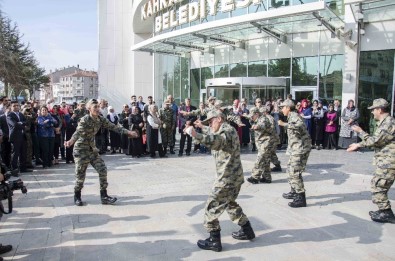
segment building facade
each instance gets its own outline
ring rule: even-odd
[[[194,105],[212,94],[229,103],[234,99],[245,97],[251,102],[257,97],[265,99],[284,97],[288,93],[292,93],[296,99],[306,98],[331,100],[340,98],[344,107],[349,99],[353,99],[362,112],[362,118],[368,119],[370,115],[365,108],[373,99],[381,97],[391,102],[394,111],[395,16],[395,0],[262,0],[191,0],[175,1],[165,0],[109,1],[99,0],[99,75],[100,95],[119,108],[133,94],[147,96],[152,94],[159,105],[167,95],[172,94],[178,103],[190,96]]]

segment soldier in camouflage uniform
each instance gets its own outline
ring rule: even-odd
[[[77,123],[81,120],[81,118],[90,113],[86,110],[85,105],[86,107],[85,101],[81,101],[78,105],[77,109],[75,109],[73,114],[72,117]]]
[[[69,141],[65,141],[65,146],[69,147],[75,143],[73,151],[73,154],[75,162],[75,170],[76,178],[74,201],[77,206],[82,206],[83,204],[81,197],[81,192],[84,182],[88,165],[91,164],[95,170],[99,173],[101,201],[102,204],[113,204],[117,199],[107,195],[107,169],[104,162],[99,155],[99,151],[96,147],[94,142],[95,140],[95,135],[99,130],[100,128],[104,128],[124,134],[126,134],[130,137],[135,137],[135,133],[126,129],[121,126],[112,124],[109,120],[100,115],[98,101],[93,99],[88,102],[87,107],[89,111],[89,114],[82,117],[75,132]]]
[[[170,151],[174,151],[173,131],[175,126],[174,126],[173,122],[174,116],[174,112],[170,106],[171,105],[171,101],[166,99],[163,106],[165,106],[159,110],[159,117],[162,123],[163,123],[161,129],[160,127],[162,142],[164,153],[165,155],[167,152],[167,146],[170,146]]]
[[[287,169],[288,177],[291,188],[291,192],[283,194],[283,198],[292,199],[294,200],[287,205],[294,208],[301,207],[306,207],[306,201],[304,185],[302,177],[302,174],[304,170],[311,150],[311,139],[303,120],[299,114],[295,110],[294,104],[291,100],[287,100],[279,105],[285,117],[287,117],[288,122],[286,123],[280,120],[278,122],[279,125],[284,127],[287,131],[288,137],[288,144],[287,153],[290,157],[288,162]]]
[[[370,211],[369,213],[373,221],[385,223],[395,223],[395,217],[390,204],[387,194],[395,179],[395,119],[389,114],[391,107],[389,103],[381,98],[373,101],[373,105],[367,108],[371,110],[375,120],[377,120],[377,127],[374,133],[370,135],[362,130],[359,126],[353,125],[352,129],[359,134],[359,137],[363,140],[359,143],[355,143],[350,145],[347,151],[351,151],[356,150],[361,147],[371,147],[375,149],[374,162],[373,164],[377,166],[374,175],[371,181],[372,201],[378,206],[379,210],[377,211]]]
[[[30,105],[24,105],[22,112],[26,119],[25,127],[25,131],[26,145],[26,167],[29,168],[33,168],[32,162],[33,152],[33,145],[31,131],[32,126],[34,123],[34,119],[32,114],[31,111]]]
[[[252,152],[255,152],[257,149],[255,142],[255,134],[254,130],[251,130],[250,132],[250,136],[252,147]],[[260,98],[256,98],[255,101],[255,107],[259,109],[262,108],[263,104],[262,106],[262,100]]]
[[[251,177],[248,178],[247,181],[253,184],[264,183],[271,183],[272,180],[270,170],[270,154],[273,150],[273,142],[272,138],[274,130],[274,126],[265,115],[263,115],[262,111],[255,107],[250,109],[250,113],[248,116],[252,125],[251,129],[255,130],[255,144],[257,144],[258,152],[257,158],[253,168]]]
[[[280,172],[282,171],[281,164],[276,153],[277,148],[280,143],[280,139],[279,136],[275,130],[272,134],[271,140],[273,145],[271,148],[272,150],[270,153],[270,162],[274,164],[276,166],[270,169],[273,172]],[[270,108],[266,106],[261,108],[262,113],[267,117],[274,128],[275,129],[275,120],[271,114],[269,113],[270,109]]]
[[[200,240],[196,243],[199,247],[206,250],[221,251],[222,249],[220,234],[221,229],[218,219],[222,213],[226,210],[231,220],[241,226],[240,231],[231,233],[233,238],[241,240],[250,240],[256,237],[254,232],[246,215],[236,201],[242,184],[244,183],[244,179],[240,156],[240,145],[238,136],[236,130],[225,121],[225,117],[220,111],[209,111],[206,121],[196,121],[195,126],[202,129],[202,133],[197,133],[192,126],[186,128],[185,132],[196,139],[202,144],[210,148],[215,159],[216,171],[216,178],[212,190],[205,207],[204,225],[211,236],[205,240]],[[208,123],[210,127],[203,125]]]

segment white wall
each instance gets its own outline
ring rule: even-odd
[[[99,64],[98,69],[99,79],[99,97],[108,100],[110,105],[114,106],[116,112],[120,113],[123,103],[129,103],[131,94],[141,95],[145,98],[153,93],[153,62],[152,58],[149,54],[133,52],[131,50],[132,45],[149,37],[146,35],[135,35],[133,32],[133,1],[127,0],[108,1],[104,0],[98,0],[99,39]]]

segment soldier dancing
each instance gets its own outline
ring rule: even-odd
[[[362,141],[358,143],[351,144],[347,150],[348,151],[353,151],[363,147],[370,147],[375,149],[374,161],[374,165],[376,165],[374,176],[371,181],[372,201],[378,206],[379,210],[377,211],[370,211],[369,214],[373,221],[384,223],[395,223],[395,217],[390,204],[387,194],[395,179],[395,119],[389,114],[391,107],[389,103],[381,98],[373,100],[373,105],[367,108],[374,114],[374,118],[377,122],[377,127],[374,133],[369,135],[358,126],[354,125],[352,129],[359,134]]]
[[[123,134],[127,134],[129,137],[134,138],[136,133],[119,126],[113,124],[107,119],[100,115],[99,106],[97,100],[93,99],[87,103],[87,107],[89,114],[82,117],[75,132],[69,141],[64,142],[66,147],[70,147],[75,143],[73,151],[73,154],[75,162],[75,168],[76,182],[74,190],[74,201],[76,206],[82,206],[81,193],[86,175],[86,169],[90,163],[99,174],[100,185],[101,203],[104,204],[112,204],[116,202],[117,198],[108,196],[107,193],[107,169],[104,162],[100,156],[98,150],[95,145],[95,135],[102,127]]]
[[[218,111],[213,110],[208,112],[206,121],[196,121],[195,126],[202,129],[202,133],[197,133],[192,125],[185,129],[185,133],[193,137],[202,144],[210,148],[215,159],[216,171],[216,178],[212,190],[205,207],[204,225],[206,229],[210,234],[209,238],[197,242],[198,247],[205,250],[212,250],[218,252],[222,250],[220,232],[221,228],[218,219],[225,210],[226,210],[233,222],[238,224],[242,228],[237,232],[233,232],[232,237],[239,240],[250,240],[255,238],[255,234],[247,217],[236,201],[242,184],[244,183],[244,179],[240,156],[240,142],[236,130],[226,122],[224,114]],[[204,126],[208,123],[210,127]]]
[[[255,133],[255,144],[257,144],[258,154],[253,168],[251,177],[248,178],[247,181],[253,184],[264,183],[272,183],[270,163],[271,154],[275,145],[272,138],[273,134],[275,131],[274,126],[266,116],[262,114],[261,110],[256,107],[250,108],[250,114],[246,117],[250,119],[252,127],[251,128]]]
[[[290,100],[285,100],[280,106],[282,113],[287,117],[288,121],[287,123],[280,120],[278,122],[279,125],[284,127],[287,131],[288,137],[288,144],[287,153],[290,157],[287,165],[288,181],[291,187],[291,192],[282,194],[285,199],[293,199],[293,202],[288,203],[289,206],[295,208],[302,207],[306,207],[306,201],[304,185],[302,177],[302,174],[304,170],[311,150],[312,142],[303,120],[300,115],[296,112],[294,103]]]
[[[175,127],[174,123],[173,125],[174,112],[170,106],[171,105],[171,101],[166,99],[163,105],[164,107],[160,109],[159,113],[159,117],[162,123],[162,127],[160,128],[164,153],[166,155],[167,151],[167,147],[169,144],[170,148],[170,152],[174,151],[173,131]]]

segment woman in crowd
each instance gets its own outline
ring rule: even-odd
[[[140,158],[143,153],[142,135],[144,124],[143,118],[140,112],[140,110],[138,106],[133,106],[132,108],[132,112],[129,116],[129,130],[138,132],[138,137],[132,138],[130,138],[130,143],[131,145],[129,151],[133,158],[134,157]]]
[[[128,105],[124,103],[123,108],[123,109],[120,115],[119,116],[119,122],[125,129],[129,129],[129,120],[130,110]],[[127,155],[128,155],[128,147],[129,143],[128,136],[124,134],[121,134],[121,148],[123,153]]]
[[[119,133],[111,130],[109,131],[110,135],[110,140],[111,154],[115,154],[118,149],[119,151],[121,141],[121,137]],[[111,106],[109,106],[108,109],[109,113],[107,115],[107,119],[112,123],[115,125],[118,125],[119,121],[119,117],[118,116],[115,112],[114,108]]]
[[[76,120],[75,121],[74,109],[71,105],[69,108],[68,106],[68,114],[65,114],[64,119],[66,123],[65,140],[69,140],[72,136],[76,130],[78,124]],[[74,163],[73,150],[74,145],[71,146],[66,148],[66,164]]]
[[[338,120],[337,113],[334,109],[334,105],[329,103],[328,110],[325,114],[325,138],[324,145],[325,149],[337,149],[336,135],[337,131],[337,122]]]
[[[246,126],[243,126],[241,127],[242,133],[241,141],[243,146],[248,146],[248,145],[250,142],[250,131],[251,125],[249,119],[245,118],[246,117],[241,117],[241,122]],[[246,102],[242,102],[240,105],[240,115],[249,114],[249,110],[247,108],[247,104]]]
[[[357,134],[353,131],[351,127],[354,125],[358,125],[359,114],[359,110],[355,107],[353,99],[349,99],[347,107],[343,110],[341,117],[341,124],[339,136],[339,140],[338,147],[341,148],[346,149],[348,148],[350,144],[358,142],[357,141]]]
[[[55,134],[54,126],[59,123],[48,113],[48,108],[44,105],[40,110],[40,116],[38,116],[37,134],[39,142],[40,151],[44,169],[52,166],[54,144]]]
[[[308,102],[307,99],[303,99],[301,102],[301,106],[299,110],[300,117],[301,116],[304,120],[304,122],[306,126],[308,132],[312,137],[312,109],[308,106]]]
[[[155,105],[149,105],[149,113],[147,119],[148,124],[147,125],[147,138],[149,146],[149,150],[151,158],[155,158],[156,151],[158,151],[160,157],[165,157],[163,150],[162,145],[161,137],[159,129],[161,124],[161,122],[158,116],[158,107]]]
[[[312,130],[313,128],[312,135],[312,149],[316,148],[318,150],[322,149],[323,136],[324,132],[324,121],[323,123],[324,116],[324,112],[323,108],[319,104],[318,100],[314,100],[313,102],[312,111]]]
[[[59,154],[61,142],[61,131],[63,119],[61,115],[59,113],[59,106],[54,104],[51,115],[56,121],[58,123],[54,125],[55,136],[54,143],[53,156],[55,165],[59,164]]]

